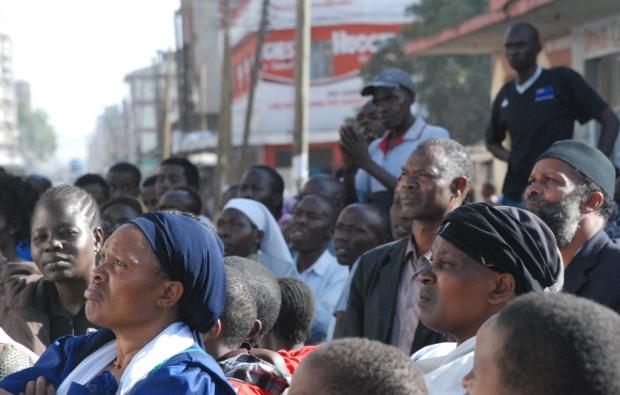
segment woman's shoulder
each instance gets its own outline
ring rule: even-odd
[[[57,388],[67,375],[85,358],[104,344],[115,338],[112,332],[106,329],[80,336],[67,336],[60,338],[52,343],[33,366],[22,370],[8,376],[0,382],[0,388],[1,388],[13,393],[18,393],[23,391],[27,382],[36,380],[37,377],[42,376],[46,377],[50,383]]]
[[[235,394],[234,389],[230,386],[217,362],[202,349],[196,346],[175,355],[152,370],[145,380],[135,386],[132,395],[147,394],[177,394],[198,393],[207,395]]]

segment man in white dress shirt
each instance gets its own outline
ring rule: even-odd
[[[334,256],[329,252],[328,245],[333,234],[338,212],[338,208],[328,200],[318,195],[308,195],[298,202],[294,209],[290,233],[290,239],[294,252],[294,257],[299,277],[303,281],[312,289],[315,299],[315,315],[312,327],[312,332],[308,344],[320,343],[326,339],[328,326],[348,275],[348,271],[346,267],[339,264]]]

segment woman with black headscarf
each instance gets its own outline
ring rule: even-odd
[[[209,331],[223,311],[226,295],[226,279],[223,261],[223,246],[216,234],[197,220],[186,215],[159,212],[146,214],[119,228],[108,240],[100,252],[99,264],[91,275],[90,284],[85,293],[87,301],[85,309],[87,318],[96,325],[107,328],[84,336],[62,338],[53,343],[34,366],[12,375],[0,382],[0,393],[28,393],[89,394],[234,394],[217,363],[203,351],[200,333]]]
[[[561,288],[562,276],[562,262],[553,233],[538,217],[527,211],[510,207],[493,207],[483,203],[477,203],[459,207],[447,215],[439,229],[432,247],[432,262],[418,276],[421,286],[418,300],[420,322],[433,330],[450,335],[456,342],[442,343],[426,347],[415,353],[411,359],[422,370],[430,394],[462,394],[461,380],[470,371],[473,364],[476,332],[488,318],[498,312],[511,300],[521,294],[549,289],[557,292]]]

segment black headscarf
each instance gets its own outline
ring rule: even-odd
[[[171,280],[181,282],[185,288],[179,303],[181,318],[191,329],[203,333],[208,331],[214,324],[223,312],[226,299],[226,276],[223,257],[223,245],[218,236],[214,232],[198,221],[186,215],[167,212],[146,213],[130,222],[138,227],[143,233],[158,259],[160,264]]]
[[[439,235],[478,262],[492,270],[501,273],[510,273],[515,279],[517,295],[532,291],[540,291],[554,284],[561,274],[562,261],[552,231],[535,215],[527,211],[512,207],[493,207],[483,203],[476,203],[459,207],[447,215],[438,231]]]

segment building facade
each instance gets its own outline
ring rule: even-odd
[[[356,110],[367,100],[359,95],[363,85],[360,70],[380,47],[384,41],[397,35],[409,20],[404,11],[411,4],[411,0],[388,0],[381,2],[369,0],[349,0],[343,1],[313,0],[311,6],[310,104],[309,123],[310,155],[309,159],[310,173],[331,173],[341,165],[342,158],[338,143],[338,130],[345,120],[355,115]],[[278,168],[285,176],[290,169],[294,118],[294,70],[296,13],[294,0],[272,0],[269,12],[269,27],[262,53],[262,67],[256,90],[249,143],[255,150],[257,161]],[[232,141],[234,146],[241,145],[253,62],[262,0],[247,0],[239,3],[232,19],[233,116],[232,129]]]
[[[101,115],[98,116],[95,129],[88,142],[88,172],[101,173],[114,163],[126,161],[136,163],[137,153],[133,149],[136,145],[133,137],[129,128],[127,106],[126,101],[120,104],[106,107]]]
[[[15,87],[12,65],[12,44],[10,39],[7,35],[0,33],[0,165],[6,169],[16,170],[23,167],[23,160],[19,152],[18,145],[17,110]]]
[[[181,0],[180,7],[175,16],[175,26],[177,51],[176,55],[179,105],[179,118],[175,129],[184,132],[213,130],[217,129],[220,103],[222,45],[221,38],[221,15],[219,11],[219,3],[215,1],[187,0]]]
[[[434,35],[406,43],[406,52],[412,56],[472,54],[488,54],[494,58],[491,76],[491,98],[495,96],[505,83],[515,78],[515,73],[510,67],[503,53],[504,32],[514,21],[528,21],[538,28],[544,47],[537,62],[544,67],[567,66],[582,74],[591,85],[616,113],[620,115],[620,9],[618,0],[490,0],[488,12],[449,28]],[[599,125],[593,121],[576,127],[574,138],[596,145],[598,141]],[[498,185],[502,185],[506,167],[505,161],[489,160],[488,178]],[[620,167],[620,138],[615,145],[613,157],[616,167]]]
[[[162,158],[163,136],[165,122],[176,123],[179,118],[177,76],[176,62],[173,57],[171,62],[166,52],[160,52],[152,65],[129,73],[124,79],[129,88],[129,94],[124,107],[128,135],[130,139],[128,143],[129,150],[128,159],[135,158],[134,162],[147,174],[155,172]],[[166,79],[170,77],[169,94],[169,101],[170,107],[166,109]]]

